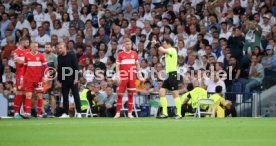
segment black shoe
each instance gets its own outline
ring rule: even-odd
[[[182,119],[182,116],[177,115],[173,118],[176,119]]]
[[[161,114],[161,115],[156,118],[159,119],[164,119],[168,118],[168,116],[163,114]]]
[[[51,113],[46,116],[49,118],[54,118],[56,116],[52,113]]]
[[[45,114],[42,114],[42,118],[47,118],[47,113],[43,113]]]

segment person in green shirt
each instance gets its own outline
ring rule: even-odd
[[[210,95],[210,99],[214,100],[215,104],[215,113],[216,117],[220,118],[224,118],[226,116],[225,111],[226,109],[231,110],[232,103],[231,102],[231,101],[226,100],[221,96],[223,95],[222,90],[222,86],[216,86],[216,90],[215,88],[216,93],[211,96]]]
[[[162,108],[162,114],[157,118],[165,119],[163,118],[168,118],[167,105],[166,93],[166,89],[171,91],[174,98],[177,112],[175,118],[176,119],[180,119],[182,118],[181,113],[181,102],[179,96],[178,86],[177,67],[178,60],[177,51],[176,49],[172,47],[173,45],[174,44],[172,39],[168,37],[166,38],[164,38],[163,41],[162,46],[154,40],[152,42],[155,47],[159,49],[159,51],[165,54],[165,67],[167,75],[167,77],[164,81],[162,87],[159,92],[160,97],[160,101]]]
[[[198,87],[194,87],[193,83],[189,83],[187,86],[187,91],[186,93],[182,95],[181,99],[182,107],[182,111],[181,113],[183,117],[184,117],[186,113],[195,113],[198,103],[199,100],[202,99],[207,99],[208,95],[207,90],[203,89],[205,88]],[[208,105],[203,105],[199,108],[203,111],[206,111],[208,107]]]

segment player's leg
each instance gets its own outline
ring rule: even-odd
[[[42,117],[43,103],[42,92],[37,92],[37,99],[38,97],[37,104],[37,117],[40,118]]]
[[[54,117],[52,116],[55,114],[56,104],[56,99],[54,95],[53,94],[49,94],[50,96],[50,100],[51,112],[50,116]]]
[[[128,95],[128,116],[129,118],[133,118],[132,113],[133,105],[134,95],[136,92],[135,81],[136,79],[132,80],[129,80],[128,83],[127,87]]]
[[[176,113],[176,117],[174,118],[181,118],[182,117],[181,114],[181,100],[180,99],[178,90],[176,90],[172,91],[172,92],[174,99],[177,112]]]
[[[166,91],[166,89],[165,88],[161,88],[159,92],[160,98],[160,102],[162,109],[162,115],[161,113],[160,118],[167,118],[168,115],[167,106]]]
[[[38,82],[37,84],[36,82],[36,87],[37,101],[37,116],[36,114],[37,118],[42,118],[43,104],[43,99],[42,95],[43,91],[43,87],[42,84],[43,84],[42,82]]]
[[[22,118],[19,114],[20,107],[22,100],[22,96],[23,92],[22,89],[22,85],[20,85],[20,79],[18,76],[16,79],[16,89],[17,89],[15,98],[14,99],[14,117],[18,119]]]
[[[123,96],[125,92],[127,85],[128,81],[127,83],[128,80],[121,80],[121,82],[118,87],[117,92],[118,96],[116,110],[116,114],[114,118],[118,118],[120,117],[120,113],[122,105],[122,102]]]
[[[62,115],[67,117],[69,114],[69,90],[70,90],[68,86],[64,84],[62,86],[62,90],[63,104],[63,110],[64,108],[63,113],[65,114],[67,115]]]
[[[75,106],[77,113],[77,118],[81,118],[81,113],[80,115],[81,111],[81,108],[80,97],[79,93],[78,84],[74,85],[72,85],[71,88],[71,92],[72,92],[75,104]]]
[[[162,112],[160,116],[158,117],[161,118],[166,118],[168,117],[167,106],[166,92],[167,91],[165,90],[169,88],[169,83],[167,78],[163,83],[162,87],[159,92],[160,98],[160,103],[162,108]]]
[[[26,79],[24,82],[24,84],[26,95],[25,102],[24,100],[25,106],[25,111],[24,118],[30,119],[31,117],[31,111],[32,99],[33,93],[35,86],[36,85],[32,82],[28,82]]]
[[[172,94],[174,98],[176,109],[177,110],[176,117],[174,118],[178,119],[182,117],[181,114],[181,101],[179,95],[178,87],[177,72],[173,72],[169,74],[169,78],[168,78],[170,86],[170,90],[172,91]]]
[[[22,97],[21,102],[23,106],[23,110],[24,112],[26,107],[24,102],[26,98],[26,94],[25,91],[21,91],[22,93]]]
[[[22,98],[22,92],[21,91],[17,91],[16,94],[15,98],[14,99],[14,118],[19,119],[22,117],[19,115],[20,105]]]
[[[26,91],[26,96],[24,104],[25,102],[25,113],[24,117],[27,118],[31,118],[31,106],[32,100],[31,102],[32,96],[32,92],[28,91]]]

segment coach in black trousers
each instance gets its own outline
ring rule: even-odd
[[[78,74],[79,68],[77,58],[75,54],[71,52],[67,52],[66,44],[61,42],[58,46],[58,50],[60,54],[58,57],[58,73],[57,86],[61,86],[63,98],[63,102],[64,114],[60,117],[64,118],[68,118],[69,104],[68,96],[69,94],[70,88],[73,95],[76,109],[78,114],[77,113],[77,117],[81,118],[80,111],[81,113],[80,104],[80,99],[78,85],[79,80],[78,78]]]

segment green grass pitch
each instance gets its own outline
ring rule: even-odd
[[[227,118],[223,119],[203,118],[199,119],[193,118],[185,118],[180,120],[168,119],[163,120],[151,118],[127,119],[126,118],[116,119],[107,118],[59,119],[39,119],[26,120],[4,119],[0,120],[0,146],[229,146],[276,146],[276,118]]]

